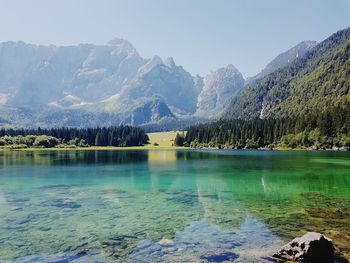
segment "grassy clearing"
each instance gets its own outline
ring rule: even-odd
[[[175,136],[176,138],[176,134],[179,133],[181,134],[183,132],[175,131],[172,131],[168,132],[160,132],[150,133],[146,134],[148,135],[150,140],[150,144],[147,146],[151,146],[161,148],[165,147],[170,148],[168,147],[175,148],[173,147]],[[158,144],[158,146],[155,146],[155,144]]]

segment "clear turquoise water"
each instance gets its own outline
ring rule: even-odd
[[[350,246],[350,153],[333,152],[211,151],[84,151],[0,152],[0,262],[225,262],[258,262],[270,255],[285,242],[296,236],[312,230],[325,233],[332,238],[343,255],[348,255]]]

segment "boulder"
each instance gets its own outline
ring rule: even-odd
[[[342,151],[350,151],[350,147],[342,146],[344,147],[340,147],[339,150]]]
[[[308,263],[334,263],[334,251],[335,249],[332,240],[323,235],[319,233],[313,232],[309,232],[301,237],[296,238],[281,248],[273,257],[283,262],[286,261],[292,261]]]
[[[158,242],[159,245],[164,246],[172,246],[174,245],[174,241],[169,239],[163,238]]]
[[[316,151],[314,150],[318,150],[320,149],[316,146],[311,146],[306,148],[308,149],[306,150]]]

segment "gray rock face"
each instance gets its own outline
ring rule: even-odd
[[[193,77],[180,66],[176,65],[172,58],[168,58],[164,61],[156,55],[151,59],[143,59],[128,41],[116,38],[105,45],[82,44],[75,46],[42,46],[27,44],[23,42],[10,42],[0,43],[0,106],[3,110],[0,115],[1,123],[18,127],[31,125],[45,127],[55,125],[62,118],[61,125],[72,126],[81,126],[85,123],[100,126],[107,125],[116,125],[120,123],[138,125],[156,121],[165,118],[175,119],[174,113],[178,116],[190,116],[196,111],[197,97],[202,88],[202,77]],[[88,117],[92,122],[85,122]],[[29,114],[21,114],[22,110]]]
[[[137,75],[135,79],[128,85],[124,88],[120,94],[124,98],[130,98],[130,100],[139,100],[143,98],[148,98],[152,96],[159,96],[170,108],[174,109],[178,112],[187,113],[194,113],[196,109],[196,99],[198,95],[198,92],[191,74],[184,70],[181,66],[177,66],[172,58],[168,58],[163,63],[152,63],[154,66],[144,67],[148,70],[142,70],[142,73]]]
[[[203,117],[212,117],[219,116],[230,101],[244,86],[244,79],[241,73],[232,65],[228,65],[227,67],[221,68],[216,71],[211,72],[204,77],[203,82],[203,87],[201,92],[198,97],[197,108],[196,115]]]
[[[127,116],[123,122],[124,123],[130,124],[136,126],[147,123],[154,123],[164,118],[175,118],[175,117],[170,110],[166,104],[161,100],[157,98],[154,99],[150,101],[147,101],[138,106],[136,106],[130,114],[131,115]]]
[[[334,251],[335,249],[333,245],[332,240],[321,234],[314,232],[307,232],[304,236],[296,238],[281,248],[277,253],[272,256],[275,258],[284,261],[293,261],[309,263],[334,263]]]
[[[0,110],[0,124],[21,127],[46,127],[60,124],[70,126],[94,125],[98,126],[109,125],[116,125],[120,123],[140,125],[165,118],[176,120],[175,116],[181,119],[191,118],[204,119],[218,117],[229,102],[243,87],[244,80],[241,74],[234,66],[230,65],[208,74],[204,78],[200,76],[193,76],[180,66],[177,65],[171,57],[164,60],[157,56],[150,59],[143,59],[129,41],[116,38],[104,45],[82,44],[74,46],[47,46],[27,44],[23,42],[8,42],[0,43]],[[302,55],[315,45],[315,41],[305,41],[288,51],[280,55],[273,61],[256,77],[258,78],[279,68],[297,57]]]
[[[12,42],[0,43],[0,96],[3,104],[16,107],[35,107],[59,100],[68,95],[76,97],[83,101],[94,102],[103,99],[116,93],[127,82],[132,80],[141,66],[146,63],[146,60],[140,57],[134,48],[129,42],[120,39],[116,39],[103,46],[87,44],[60,47],[54,46],[41,46],[26,44],[22,42]]]
[[[248,85],[254,81],[260,79],[269,74],[285,66],[297,58],[302,56],[318,44],[317,43],[316,41],[304,41],[290,49],[280,54],[268,64],[267,65],[260,73],[255,76],[251,78],[247,78],[246,85]]]

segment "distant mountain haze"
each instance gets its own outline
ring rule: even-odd
[[[176,65],[172,57],[163,60],[156,55],[151,59],[143,59],[128,41],[116,38],[105,45],[82,44],[75,46],[58,47],[54,46],[42,46],[27,44],[23,42],[6,42],[0,44],[0,94],[1,116],[0,120],[2,125],[23,126],[31,125],[36,126],[97,126],[127,124],[138,125],[157,122],[163,119],[191,118],[197,111],[197,99],[203,88],[203,78],[199,76],[194,77],[180,66]]]
[[[163,59],[157,56],[147,59],[141,57],[130,42],[117,38],[104,45],[82,44],[75,46],[49,46],[33,45],[22,42],[8,42],[0,43],[0,125],[21,127],[26,126],[40,127],[61,126],[77,127],[118,125],[120,124],[145,125],[170,122],[186,123],[186,120],[204,120],[219,117],[234,97],[244,91],[246,82],[238,69],[231,65],[210,72],[205,76],[193,76],[182,67],[176,64],[172,58]],[[248,80],[251,83],[276,70],[282,68],[314,47],[316,43],[312,41],[306,41],[276,57],[260,74]]]
[[[50,126],[60,122],[67,126],[84,125],[77,120],[72,124],[66,122],[70,114],[75,117],[88,115],[92,119],[97,119],[93,123],[97,125],[104,125],[105,119],[98,120],[104,112],[111,117],[110,123],[116,125],[122,123],[139,125],[144,122],[155,121],[165,116],[175,118],[168,106],[179,112],[192,114],[196,109],[196,98],[198,94],[198,88],[195,88],[192,76],[180,67],[176,66],[172,58],[163,61],[158,56],[148,60],[141,57],[129,42],[121,39],[115,39],[102,46],[86,44],[64,47],[31,45],[20,42],[8,42],[0,44],[0,102],[2,109],[3,123],[12,124],[16,126],[25,123],[31,123],[31,121],[23,122],[23,118],[18,118],[12,113],[17,109],[28,109],[26,116],[36,125]],[[55,123],[51,123],[50,118],[54,114]],[[57,119],[62,112],[62,120]],[[138,109],[148,107],[147,111]]]

